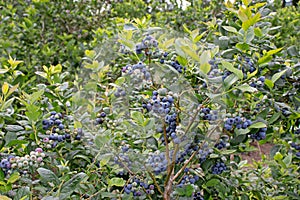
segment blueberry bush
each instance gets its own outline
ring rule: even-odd
[[[74,199],[196,199],[234,199],[238,200],[263,199],[299,199],[300,189],[300,103],[299,86],[300,69],[299,56],[297,8],[279,8],[278,2],[252,1],[245,0],[236,2],[204,1],[66,1],[54,2],[46,0],[26,1],[0,1],[1,54],[0,67],[0,199],[28,200],[39,199],[47,200]],[[259,158],[247,159],[244,155],[250,152],[259,152]],[[266,144],[271,146],[269,153],[264,155],[263,149]]]

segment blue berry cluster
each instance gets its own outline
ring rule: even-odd
[[[171,61],[170,65],[177,71],[180,73],[183,73],[186,69],[186,67],[185,67],[180,64],[179,63],[176,59],[175,61]]]
[[[289,109],[285,107],[281,108],[281,111],[284,116],[287,117],[291,114],[291,110],[290,112]]]
[[[257,141],[262,140],[266,138],[266,134],[267,128],[260,128],[257,133],[251,134],[250,137],[252,139],[259,140]]]
[[[257,79],[253,78],[251,81],[250,86],[258,89],[263,88],[263,87],[265,83],[265,76],[261,76]]]
[[[224,171],[228,169],[227,168],[225,164],[226,163],[221,162],[217,162],[216,164],[212,166],[212,174],[220,174]]]
[[[122,168],[127,167],[130,169],[132,166],[132,162],[129,157],[126,153],[128,150],[127,150],[123,153],[119,153],[117,157],[116,155],[114,158],[114,163],[118,165]]]
[[[158,46],[158,42],[153,36],[149,35],[147,35],[142,41],[142,42],[137,44],[135,48],[137,54],[141,54],[144,50],[145,52],[145,54],[148,55],[151,53],[150,50],[150,48],[156,48]]]
[[[297,143],[293,142],[291,143],[291,147],[297,150],[300,150],[300,144],[295,144]]]
[[[150,71],[148,67],[145,63],[141,62],[137,62],[139,63],[133,65],[129,64],[122,68],[122,70],[123,74],[129,76],[130,80],[131,87],[134,88],[135,88],[136,91],[141,90],[148,89],[151,87],[152,83],[152,79]],[[121,96],[123,95],[118,95]]]
[[[165,121],[167,125],[166,130],[167,136],[167,140],[173,140],[173,141],[175,144],[179,144],[181,141],[180,137],[177,134],[176,128],[177,126],[176,122],[177,118],[177,114],[175,113],[171,114],[166,115],[165,120]],[[162,134],[162,136],[161,139],[163,143],[165,143],[165,139]],[[168,142],[170,141],[166,141]]]
[[[177,72],[182,73],[185,71],[186,71],[186,67],[181,65],[177,59],[178,58],[174,55],[170,58],[169,59],[169,54],[166,52],[161,54],[160,63],[163,64],[167,64],[174,68]]]
[[[193,193],[193,200],[204,200],[203,195],[202,197],[201,192],[195,192],[197,193]]]
[[[55,148],[59,142],[62,142],[66,140],[70,140],[71,138],[71,137],[70,133],[66,133],[62,135],[56,134],[58,133],[53,133],[55,134],[52,134],[48,137],[44,138],[43,141],[46,144],[50,144],[46,146],[49,148]]]
[[[147,68],[146,64],[145,64],[142,62],[138,62],[138,63],[133,65],[129,64],[122,68],[122,72],[129,74],[133,78],[135,78],[137,82],[140,82],[142,80],[150,81],[151,79],[151,75],[148,69]]]
[[[10,154],[7,158],[3,158],[0,163],[0,167],[5,174],[7,174],[8,170],[12,169],[11,168],[11,164],[10,160],[13,159],[14,159],[15,156],[11,155]]]
[[[219,69],[217,68],[213,69],[208,73],[208,78],[213,78],[219,76],[221,73]]]
[[[124,191],[127,195],[128,194],[132,193],[135,197],[141,196],[144,194],[144,190],[148,195],[151,195],[155,193],[154,189],[155,189],[154,185],[150,185],[146,182],[136,177],[135,177],[131,179],[129,183],[124,186]]]
[[[180,182],[177,186],[178,187],[183,187],[185,185],[191,184],[195,184],[199,179],[199,176],[190,174],[188,176],[187,174],[183,176]]]
[[[222,138],[219,142],[214,145],[214,147],[220,150],[224,148],[226,148],[227,144]]]
[[[252,73],[257,69],[254,67],[254,65],[253,61],[251,61],[251,59],[247,57],[246,56],[245,60],[247,68],[251,74]],[[243,67],[242,70],[245,74],[246,70],[245,67],[244,69]]]
[[[167,90],[163,88],[158,91],[156,91],[156,90],[152,92],[152,96],[149,102],[147,103],[143,103],[143,108],[147,109],[148,112],[152,111],[157,114],[164,116],[165,116],[170,113],[171,110],[175,101],[173,96],[172,93],[170,93],[166,95],[161,95],[158,93],[166,93],[166,91],[160,92],[163,90]]]
[[[293,142],[291,143],[291,147],[298,151],[295,155],[299,158],[300,158],[300,144],[295,144],[297,143]]]
[[[240,116],[236,116],[238,117],[230,118],[226,119],[224,126],[225,130],[229,131],[233,129],[234,125],[237,129],[245,129],[249,127],[251,124],[252,126],[252,121],[248,119],[242,118]]]
[[[161,173],[166,171],[167,167],[167,161],[165,155],[165,154],[166,153],[157,151],[155,152],[150,152],[147,160],[146,161],[146,166],[151,168],[155,174],[156,175],[160,174]]]
[[[164,52],[162,55],[162,58],[160,59],[160,63],[163,64],[165,63],[165,60],[168,56],[169,55],[168,52]]]
[[[231,74],[233,73],[231,72],[226,70],[223,72],[222,79],[223,81]]]
[[[172,92],[168,92],[168,94],[166,88],[162,88],[157,91],[153,91],[152,96],[149,102],[142,105],[149,113],[151,111],[161,117],[164,117],[166,125],[166,130],[168,142],[170,141],[168,140],[173,140],[173,142],[177,144],[180,143],[180,139],[176,133],[177,121],[177,114],[174,106],[174,102],[175,100]],[[165,143],[165,139],[163,134],[162,134],[161,139],[162,142]],[[163,129],[162,130],[161,128],[160,133],[163,133]]]
[[[55,112],[57,111],[54,111],[50,112],[50,117],[48,119],[44,119],[42,122],[43,128],[45,130],[49,130],[50,128],[52,132],[59,132],[61,130],[65,129],[65,127],[62,122],[61,119],[62,121],[62,114],[60,113]]]
[[[101,112],[101,113],[97,115],[97,117],[95,121],[96,125],[102,124],[105,120],[106,114],[105,112]]]
[[[126,91],[120,88],[118,88],[116,92],[114,94],[115,97],[117,98],[126,96]]]
[[[184,150],[180,152],[178,158],[176,160],[176,164],[181,163],[183,163],[186,159],[187,156],[191,156],[193,152],[198,150],[199,148],[200,147],[196,144],[191,144],[189,143],[185,145]]]
[[[197,155],[199,159],[200,164],[204,162],[213,151],[213,150],[211,147],[210,149],[207,143],[205,143],[202,148],[198,151],[198,155]]]
[[[203,120],[214,121],[216,121],[218,118],[218,112],[216,110],[212,110],[209,108],[202,108],[200,111],[200,116],[201,116]]]

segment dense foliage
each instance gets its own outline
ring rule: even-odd
[[[300,111],[299,78],[300,74],[299,51],[299,7],[281,8],[277,3],[241,1],[233,3],[216,1],[191,1],[186,9],[176,1],[89,1],[9,0],[0,2],[0,86],[0,199],[164,199],[299,199],[300,187]],[[258,150],[260,159],[246,159],[244,155]],[[272,146],[268,155],[261,153],[265,143]]]

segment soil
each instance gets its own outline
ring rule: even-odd
[[[274,144],[269,143],[261,144],[260,143],[259,147],[257,142],[253,142],[255,143],[250,144],[254,147],[258,149],[255,151],[248,152],[244,153],[241,154],[242,159],[248,161],[248,164],[252,164],[254,160],[255,161],[260,161],[261,159],[261,155],[264,155],[269,159],[270,152]]]

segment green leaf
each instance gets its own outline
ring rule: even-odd
[[[62,188],[60,192],[61,192],[60,199],[67,199],[77,188],[77,187],[80,183],[80,182],[84,181],[84,179],[88,176],[84,173],[82,172],[75,175],[69,180],[62,185]]]
[[[119,77],[115,82],[116,85],[121,86],[122,86],[122,84],[126,81],[125,77]]]
[[[190,184],[186,186],[185,189],[185,196],[187,197],[191,197],[194,191],[194,187]]]
[[[9,69],[0,69],[0,74],[3,74],[9,71]]]
[[[270,62],[272,59],[273,58],[269,55],[264,55],[263,57],[259,58],[258,63],[260,65]]]
[[[234,67],[232,64],[226,61],[221,61],[222,65],[228,70],[231,72],[233,72],[239,79],[243,79],[243,73],[242,71],[235,68]]]
[[[35,103],[38,99],[41,99],[39,98],[43,95],[44,91],[45,90],[40,90],[36,92],[35,92],[30,95],[30,102],[31,104]]]
[[[29,187],[22,187],[23,188],[19,188],[17,191],[16,195],[14,196],[14,200],[24,200],[29,199],[30,194],[30,190]]]
[[[18,132],[23,130],[25,129],[21,126],[17,125],[7,125],[5,129],[6,129],[6,131],[14,132]]]
[[[299,51],[298,51],[296,46],[294,45],[287,48],[287,53],[291,56],[299,56]]]
[[[131,117],[134,121],[140,125],[142,125],[144,121],[144,117],[142,113],[137,111],[132,111],[131,113]]]
[[[110,192],[101,192],[101,197],[104,198],[109,198],[110,199],[118,197],[116,196],[118,195]]]
[[[240,49],[241,51],[245,51],[249,50],[249,45],[246,43],[237,43],[236,46],[236,48]]]
[[[254,39],[255,35],[254,33],[254,29],[255,28],[251,27],[246,31],[246,36],[245,34],[246,39],[246,43],[249,43],[247,44],[252,43],[250,42]]]
[[[0,192],[2,193],[3,192],[4,193],[9,192],[12,188],[12,184],[8,184],[1,186],[0,184]]]
[[[268,123],[271,124],[275,122],[276,120],[277,122],[277,118],[278,120],[281,115],[281,113],[277,112],[276,113],[275,112],[269,120]]]
[[[244,92],[257,92],[257,89],[248,85],[249,84],[244,84],[239,86],[236,88]]]
[[[222,29],[223,27],[226,31],[230,32],[237,33],[237,32],[236,28],[235,28],[231,26],[222,26]]]
[[[15,172],[11,175],[10,175],[9,179],[6,181],[9,183],[14,183],[20,179],[21,177],[19,173],[20,172]]]
[[[111,130],[110,132],[110,130],[106,130],[106,131],[103,132],[105,133],[99,134],[95,137],[95,145],[100,149],[104,147],[104,145],[108,143],[110,139]]]
[[[226,88],[230,88],[236,81],[238,81],[239,78],[235,75],[234,74],[230,74],[229,76],[225,78],[224,83]]]
[[[58,177],[50,170],[43,168],[38,168],[37,171],[38,172],[40,176],[40,180],[43,182],[49,184],[47,183],[52,183],[56,185],[59,185],[60,183],[60,181]]]
[[[283,161],[288,168],[290,164],[291,164],[292,158],[292,153],[289,153],[283,160]]]
[[[107,165],[107,163],[111,160],[109,159],[113,156],[110,154],[106,154],[102,156],[101,155],[100,166],[102,167],[106,165]]]
[[[204,64],[208,63],[211,59],[211,54],[209,50],[205,50],[207,51],[203,51],[200,57],[200,63],[201,65]]]
[[[38,71],[34,73],[36,74],[46,79],[47,79],[47,73]]]
[[[277,73],[272,76],[271,81],[274,83],[283,75],[285,74],[286,70],[286,69],[282,71]]]
[[[229,155],[234,153],[235,152],[237,151],[235,150],[222,150],[220,153],[223,155]]]
[[[260,37],[264,36],[263,35],[263,34],[260,28],[259,27],[255,27],[257,28],[254,28],[254,32],[255,36]]]
[[[16,98],[12,98],[8,100],[3,104],[3,105],[2,109],[4,110],[8,108],[10,105],[11,107],[11,105],[15,99]]]
[[[248,127],[251,128],[264,128],[268,126],[262,122],[257,122]]]
[[[27,144],[28,142],[29,141],[21,140],[11,140],[7,145],[6,143],[6,147],[16,146],[20,145],[19,146],[23,144]]]
[[[176,187],[176,193],[180,196],[184,196],[185,195],[185,191],[184,188]]]
[[[212,187],[217,185],[221,182],[220,181],[219,179],[212,178],[214,179],[209,179],[211,180],[207,181],[205,185],[208,187]]]
[[[260,20],[261,15],[259,12],[257,13],[252,17],[242,23],[242,27],[244,31],[247,31],[249,28],[250,27]]]
[[[27,111],[25,113],[26,116],[28,117],[30,121],[35,122],[39,120],[42,114],[42,113],[39,107],[35,105],[31,104],[30,104],[26,106]]]
[[[126,181],[121,178],[115,177],[113,178],[108,180],[109,187],[110,186],[114,186],[121,187],[125,185]]]
[[[250,132],[251,131],[247,128],[245,129],[235,129],[235,134],[238,135],[244,135]]]
[[[265,86],[266,84],[268,88],[271,89],[274,87],[274,83],[270,80],[269,79],[265,79]]]

